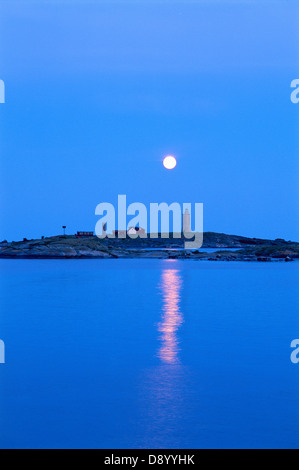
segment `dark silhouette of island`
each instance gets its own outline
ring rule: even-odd
[[[62,235],[29,240],[25,238],[21,241],[15,242],[4,241],[0,243],[0,258],[31,259],[56,259],[117,258],[143,258],[166,259],[185,259],[219,261],[292,261],[299,258],[299,243],[282,239],[273,240],[254,238],[211,232],[204,232],[203,238],[204,242],[200,249],[190,250],[184,250],[184,238],[174,238],[172,233],[168,238],[162,238],[161,234],[154,239],[147,236],[132,238],[108,238],[100,239],[95,236],[88,236]]]

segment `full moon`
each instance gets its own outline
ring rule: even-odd
[[[163,164],[166,169],[170,170],[174,168],[176,168],[175,167],[177,163],[175,157],[168,155],[170,156],[166,156],[163,161]]]

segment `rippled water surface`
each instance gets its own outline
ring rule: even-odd
[[[0,446],[5,448],[24,447],[134,448],[299,447],[299,416],[298,412],[299,366],[290,362],[290,342],[299,336],[298,303],[298,263],[278,263],[204,262],[172,260],[140,260],[0,260],[1,274],[1,304],[0,337],[5,343],[6,363],[0,365]]]

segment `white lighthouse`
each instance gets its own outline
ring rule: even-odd
[[[187,208],[186,209],[183,215],[183,233],[190,233],[191,231],[191,216]]]

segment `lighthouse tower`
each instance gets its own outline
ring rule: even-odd
[[[188,209],[186,209],[183,215],[183,233],[190,233],[191,231],[191,217],[189,212]]]

